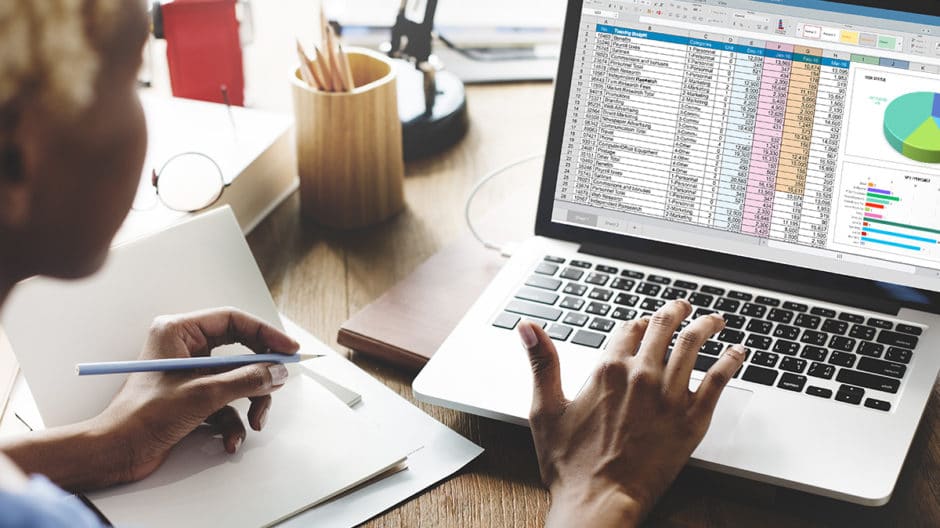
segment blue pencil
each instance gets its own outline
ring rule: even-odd
[[[303,354],[286,355],[272,353],[268,354],[251,354],[231,356],[201,357],[112,362],[82,363],[76,365],[76,373],[81,376],[90,375],[121,374],[139,372],[156,372],[200,369],[233,368],[258,363],[294,363],[315,358],[323,357],[323,355]]]

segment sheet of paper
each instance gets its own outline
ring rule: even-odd
[[[362,394],[362,402],[353,408],[358,415],[382,431],[383,437],[400,442],[409,447],[408,466],[405,470],[312,509],[285,521],[282,526],[291,527],[345,527],[358,525],[408,499],[459,470],[482,453],[483,449],[432,418],[311,335],[285,316],[281,315],[286,331],[301,343],[303,353],[325,354],[327,357],[307,361],[301,365]]]
[[[308,376],[297,374],[277,393],[265,429],[260,432],[250,432],[240,450],[234,456],[226,453],[220,440],[205,427],[189,436],[175,448],[170,457],[155,473],[142,481],[89,495],[98,508],[117,526],[178,527],[205,527],[209,518],[214,526],[266,526],[342,493],[402,463],[405,449],[397,442],[390,442],[386,435]],[[247,410],[247,401],[235,405],[244,414]]]

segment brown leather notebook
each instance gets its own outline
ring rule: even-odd
[[[433,256],[422,264],[409,276],[343,324],[338,333],[338,344],[412,371],[418,371],[440,346],[500,269],[505,261],[497,252],[486,250],[472,237],[466,236]]]

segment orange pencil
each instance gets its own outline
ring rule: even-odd
[[[332,92],[337,90],[333,81],[333,76],[331,71],[329,62],[321,51],[319,47],[315,47],[316,61],[313,65],[320,70],[321,77],[323,81],[325,90]]]
[[[342,75],[341,69],[336,47],[336,36],[331,26],[327,26],[327,49],[326,51],[330,64],[334,88],[338,91],[343,92],[350,91],[345,84],[345,81]]]
[[[355,82],[351,72],[351,68],[348,57],[343,49],[342,44],[338,44],[338,51],[340,59],[340,67],[348,90],[351,91],[355,88]]]
[[[299,70],[303,79],[310,87],[318,90],[322,89],[320,85],[314,76],[310,68],[309,61],[298,39],[296,44],[299,62],[300,63]]]

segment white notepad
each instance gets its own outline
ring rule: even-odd
[[[226,453],[220,440],[204,429],[192,434],[177,446],[169,459],[154,474],[139,482],[92,494],[88,496],[115,526],[192,527],[216,526],[239,527],[268,526],[343,493],[404,463],[404,449],[385,443],[371,424],[366,423],[344,403],[306,375],[297,374],[277,393],[263,432],[249,432],[246,441],[234,456]],[[235,406],[244,413],[248,402],[240,402]]]

